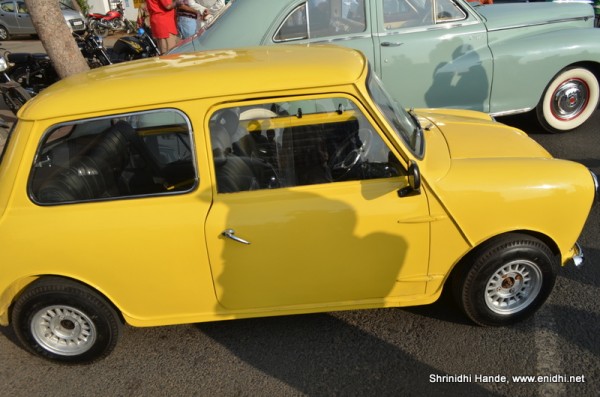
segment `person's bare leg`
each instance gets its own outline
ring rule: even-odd
[[[179,38],[177,35],[171,34],[170,34],[166,41],[167,50],[164,52],[167,52],[175,46],[178,42]]]
[[[166,38],[161,38],[157,39],[157,45],[161,55],[164,54],[168,51],[167,40]]]

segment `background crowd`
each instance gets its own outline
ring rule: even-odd
[[[225,6],[225,0],[147,0],[142,2],[138,10],[137,24],[150,32],[156,41],[159,49],[161,53],[166,53],[177,44],[178,40],[187,38],[195,34],[198,29]]]

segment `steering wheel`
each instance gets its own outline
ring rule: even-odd
[[[368,129],[363,128],[359,129],[357,138],[361,143],[360,147],[356,147],[356,139],[346,139],[337,149],[333,155],[328,161],[328,166],[332,172],[333,180],[338,181],[344,178],[358,164],[361,159],[364,161],[366,153],[368,152],[371,146],[373,132]]]

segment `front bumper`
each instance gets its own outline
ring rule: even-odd
[[[573,265],[578,268],[582,266],[584,262],[584,253],[582,248],[579,243],[575,243],[575,245],[572,250],[575,254],[568,260],[566,264],[569,265]]]

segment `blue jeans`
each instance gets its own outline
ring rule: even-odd
[[[185,17],[179,16],[177,19],[177,27],[182,40],[195,34],[197,30],[197,20],[192,18]]]

